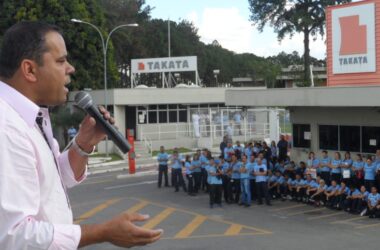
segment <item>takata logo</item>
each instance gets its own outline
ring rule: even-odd
[[[372,72],[376,72],[376,55],[375,16],[375,5],[372,3],[355,6],[352,6],[344,8],[339,8],[332,11],[332,18],[333,70],[333,74],[351,73]]]
[[[145,70],[145,64],[140,62],[139,64],[138,62],[138,70]]]

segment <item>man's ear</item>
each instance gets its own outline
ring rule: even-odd
[[[33,61],[28,59],[24,59],[21,63],[20,67],[22,74],[26,80],[30,81],[31,82],[36,82],[37,80],[36,73],[37,69],[37,65],[36,62]]]

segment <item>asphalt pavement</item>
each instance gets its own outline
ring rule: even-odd
[[[277,249],[302,250],[309,249],[327,250],[334,249],[355,250],[359,249],[374,250],[379,248],[380,220],[356,216],[341,212],[324,208],[318,208],[290,201],[273,201],[272,207],[254,205],[249,208],[241,207],[237,205],[225,205],[221,208],[210,209],[208,205],[208,195],[203,193],[195,197],[191,197],[182,192],[175,193],[172,188],[157,188],[156,174],[153,168],[146,171],[140,171],[137,177],[128,175],[126,171],[109,172],[90,175],[86,181],[79,186],[71,189],[69,193],[76,224],[98,223],[111,218],[121,212],[126,210],[150,215],[151,219],[141,225],[147,228],[164,228],[164,234],[161,240],[149,246],[134,248],[138,249],[206,249],[210,250],[235,249],[247,249],[268,250]],[[90,246],[83,249],[121,249],[105,242],[104,244]]]

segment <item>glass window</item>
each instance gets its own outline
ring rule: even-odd
[[[167,109],[167,105],[158,105],[158,109],[162,110],[166,110]]]
[[[375,153],[376,151],[376,149],[380,148],[380,127],[362,127],[362,152],[365,153]]]
[[[167,106],[169,106],[169,109],[177,109],[177,105],[175,104],[171,104]]]
[[[159,111],[159,123],[167,123],[167,111]]]
[[[319,148],[322,150],[338,150],[338,126],[332,125],[319,125]]]
[[[149,123],[157,123],[157,111],[149,111],[148,114],[148,119]]]
[[[345,151],[360,152],[360,127],[358,126],[340,126],[339,130],[340,136],[340,149],[341,151]]]
[[[208,108],[208,104],[200,104],[200,107],[203,108]]]
[[[156,110],[157,109],[157,105],[149,105],[149,110]]]
[[[169,123],[176,123],[178,122],[177,117],[177,111],[169,111]]]
[[[294,147],[305,148],[310,148],[310,125],[306,124],[293,124],[293,143]]]
[[[145,106],[138,106],[138,110],[146,110],[148,108]]]
[[[179,109],[187,109],[188,106],[186,105],[179,105]]]
[[[187,122],[187,110],[180,110],[179,113],[179,122]]]

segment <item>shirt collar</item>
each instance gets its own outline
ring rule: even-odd
[[[40,107],[34,103],[29,99],[25,96],[9,85],[1,81],[0,82],[0,98],[7,102],[21,117],[27,124],[30,127],[34,126],[36,118],[40,109]]]

